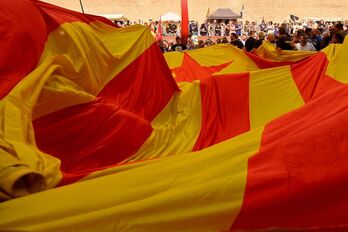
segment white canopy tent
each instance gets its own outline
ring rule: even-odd
[[[116,20],[125,19],[125,15],[123,14],[96,14],[96,15],[104,17],[110,20]]]
[[[161,20],[162,21],[172,21],[177,22],[181,21],[181,17],[172,12],[169,12],[165,14],[160,16],[159,21]]]
[[[307,20],[318,21],[322,20],[330,22],[344,21],[344,19],[342,18],[327,18],[323,17],[325,18],[313,17],[304,17],[303,19],[307,21]]]

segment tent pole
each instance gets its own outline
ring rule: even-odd
[[[84,10],[82,2],[82,0],[79,0],[80,2],[81,9],[83,14],[85,13]]]

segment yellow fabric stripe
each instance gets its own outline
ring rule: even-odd
[[[202,66],[213,66],[222,64],[230,62],[234,60],[234,55],[233,53],[237,50],[234,50],[232,46],[228,44],[218,44],[216,45],[211,46],[204,48],[187,51],[187,54],[200,64]]]
[[[185,52],[181,52],[175,51],[174,52],[170,52],[164,53],[164,56],[167,63],[170,69],[171,68],[181,67],[183,59],[184,53]]]
[[[60,180],[61,176],[59,169],[60,161],[57,159],[41,152],[36,147],[34,130],[32,126],[32,112],[42,89],[46,81],[50,78],[52,74],[59,66],[52,64],[54,59],[48,59],[25,78],[4,98],[0,102],[1,119],[0,124],[0,185],[5,194],[12,197],[18,197],[29,192],[29,185],[35,183],[24,176],[28,174],[32,175],[37,181],[36,185],[40,187],[37,190],[54,187]],[[23,182],[19,189],[15,187],[15,183]]]
[[[344,45],[340,44],[332,44],[321,51],[325,53],[329,62],[326,72],[327,75],[340,82],[344,83],[348,83],[348,74],[347,76],[348,71],[348,67],[346,63],[348,59],[348,39],[345,39]]]
[[[283,114],[302,106],[304,103],[303,99],[292,77],[291,73],[290,66],[283,66],[281,67],[251,72],[250,77],[250,123],[251,129],[264,125],[273,119]]]
[[[229,44],[219,44],[208,47],[184,52],[186,53],[202,66],[214,66],[224,64],[229,62],[233,62],[222,70],[215,74],[225,74],[243,72],[248,71],[259,70],[258,66],[246,55],[243,50],[237,48]],[[181,67],[183,58],[183,52],[169,52],[164,55],[168,64],[170,68]]]
[[[194,146],[201,129],[202,114],[201,101],[200,86],[199,82],[192,82],[190,83],[180,83],[179,85],[181,92],[174,95],[172,99],[157,117],[152,122],[153,131],[151,135],[139,150],[131,157],[124,162],[130,162],[167,156],[191,151]]]
[[[255,71],[260,69],[255,62],[246,55],[244,51],[235,47],[231,45],[225,45],[230,51],[229,57],[230,55],[233,59],[231,64],[230,64],[219,72],[215,73],[216,75],[221,74],[228,74],[245,72],[250,71]]]
[[[254,53],[263,58],[266,59],[277,62],[286,61],[297,61],[317,53],[314,51],[295,51],[277,50],[274,44],[273,44],[268,41],[264,40],[262,44],[259,48],[254,51]]]
[[[140,55],[153,43],[153,38],[146,27],[138,26],[121,29],[116,29],[97,22],[90,24],[76,22],[74,23],[66,23],[50,34],[40,61],[36,69],[27,76],[4,98],[0,102],[0,111],[1,115],[0,126],[0,183],[1,189],[0,200],[20,196],[27,193],[53,187],[61,180],[61,174],[59,170],[60,161],[55,158],[41,152],[36,147],[34,131],[32,127],[32,120],[41,116],[69,106],[93,101],[101,89],[118,73]],[[35,182],[38,188],[30,189],[29,185],[34,185]]]
[[[134,155],[133,155],[121,163],[126,163],[154,159],[184,153],[191,152],[199,135],[201,128],[202,114],[201,103],[200,86],[199,82],[183,82],[178,84],[181,90],[181,92],[174,94],[172,98],[165,107],[152,122],[153,131],[149,138],[144,143]],[[111,168],[91,173],[80,180],[82,181],[118,172],[124,168],[131,168],[144,165],[144,162],[138,162],[131,165],[126,165],[122,167]]]
[[[43,192],[0,204],[0,231],[19,230],[44,231],[183,231],[227,231],[239,212],[242,204],[247,175],[247,159],[259,150],[263,127],[252,131],[232,139],[197,152],[167,157],[147,162],[147,165],[136,165],[132,168],[110,175]]]
[[[244,51],[233,46],[229,44],[218,44],[206,48],[187,51],[188,56],[189,55],[202,66],[214,66],[227,63],[232,62],[231,64],[216,74],[225,74],[243,72],[248,71],[259,70],[258,66],[246,55]]]
[[[92,101],[109,81],[138,57],[148,48],[153,44],[154,39],[149,32],[147,27],[139,25],[125,28],[117,29],[98,22],[88,24],[80,22],[67,23],[63,24],[49,35],[47,42],[40,61],[39,66],[46,60],[53,57],[60,66],[52,75],[43,89],[34,112],[34,119],[47,114],[64,108],[70,106],[86,102]]]

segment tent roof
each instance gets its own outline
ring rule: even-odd
[[[96,15],[104,17],[110,20],[116,20],[125,18],[125,15],[123,14],[94,14]]]
[[[172,21],[179,22],[181,19],[181,17],[176,14],[172,12],[169,12],[167,13],[163,15],[162,14],[159,20],[164,21]]]
[[[232,11],[231,9],[227,8],[219,8],[213,12],[209,15],[208,19],[236,19],[241,17],[240,15]]]

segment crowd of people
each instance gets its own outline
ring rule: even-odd
[[[182,43],[180,36],[180,24],[172,23],[153,22],[150,20],[144,23],[140,21],[131,23],[128,20],[123,26],[141,23],[150,27],[154,34],[161,34],[161,36],[176,36],[175,42],[164,39],[158,41],[159,46],[163,52],[200,48],[212,45],[216,43],[230,43],[235,46],[250,52],[259,47],[264,39],[274,44],[277,48],[285,50],[295,50],[318,51],[324,48],[331,43],[342,43],[348,31],[348,26],[341,22],[336,22],[320,20],[318,21],[311,20],[295,21],[289,20],[289,22],[279,23],[267,22],[263,19],[261,23],[237,20],[208,20],[199,25],[197,22],[191,21],[189,25],[189,38],[186,44]]]

